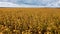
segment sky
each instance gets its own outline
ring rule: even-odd
[[[60,0],[0,0],[0,7],[60,7]]]

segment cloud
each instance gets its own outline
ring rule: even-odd
[[[19,7],[19,5],[8,2],[0,2],[0,7]]]
[[[59,1],[57,0],[0,0],[1,1],[6,2],[10,2],[20,4],[25,4],[36,5],[43,5],[44,4],[45,5],[53,3]]]
[[[60,1],[58,0],[0,0],[0,7],[60,7]]]
[[[36,6],[30,5],[20,4],[20,5],[9,2],[0,2],[0,7],[38,7]]]

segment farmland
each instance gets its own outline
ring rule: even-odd
[[[0,34],[60,34],[60,9],[58,8],[0,8]]]

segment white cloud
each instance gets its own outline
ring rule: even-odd
[[[0,0],[0,1],[9,2],[21,3],[20,1],[22,1],[22,3],[29,3],[32,4],[30,3],[35,4],[33,3],[38,4],[44,4],[53,3],[58,1],[60,0]]]
[[[60,7],[60,1],[57,2],[49,4],[47,4],[47,6],[52,7]]]
[[[3,1],[9,1],[7,0],[0,0],[0,2]]]
[[[0,2],[0,7],[19,7],[19,5],[8,2]]]
[[[33,8],[34,7],[39,7],[37,8],[42,7],[60,7],[60,1],[55,2],[50,4],[49,5],[48,2],[46,6],[42,5],[35,5],[23,4],[25,3],[21,4],[17,4],[10,2],[0,2],[0,7],[29,7]],[[30,0],[29,3],[31,2]],[[46,0],[42,0],[44,1]],[[35,0],[35,1],[36,1],[37,0]]]
[[[35,6],[30,5],[21,4],[21,5],[16,4],[9,2],[0,2],[0,7],[34,7]],[[36,7],[37,7],[36,5],[35,8]]]

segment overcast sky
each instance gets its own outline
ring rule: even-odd
[[[30,6],[31,7],[31,6],[37,6],[38,7],[44,6],[44,7],[60,7],[60,0],[0,0],[0,7],[5,6],[5,4],[7,5],[6,7],[9,7],[10,5],[12,5],[17,7],[17,6],[20,6],[20,7],[23,6],[23,7],[26,6],[27,7],[28,6],[28,7]],[[24,6],[23,5],[24,5]]]

